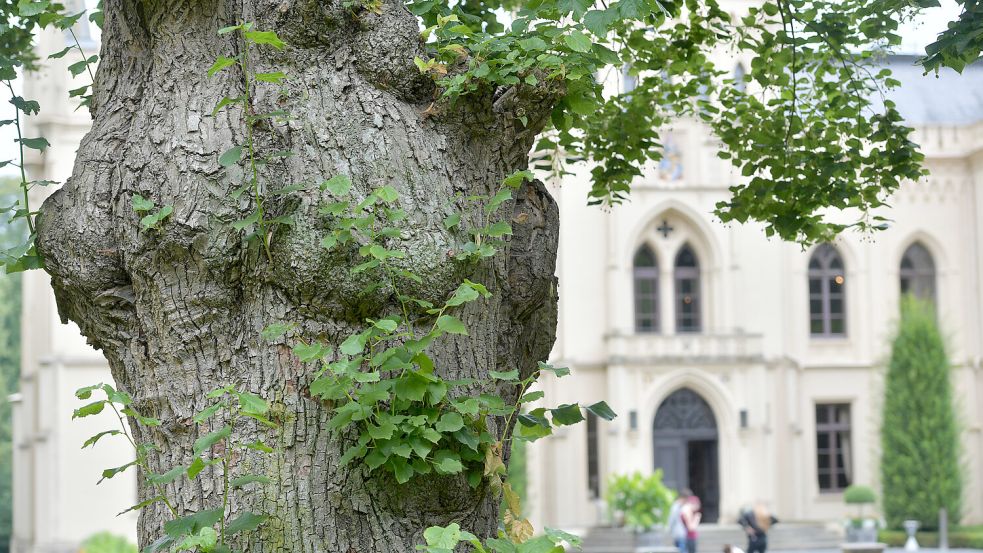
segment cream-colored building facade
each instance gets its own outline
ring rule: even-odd
[[[537,525],[583,529],[606,521],[602,500],[609,475],[664,470],[664,480],[676,488],[687,486],[703,498],[706,518],[733,523],[741,506],[763,500],[785,520],[838,521],[849,515],[841,491],[849,483],[878,486],[879,424],[885,364],[904,286],[933,297],[948,344],[962,433],[965,521],[983,522],[983,151],[983,67],[970,67],[963,76],[923,77],[910,56],[885,60],[904,84],[894,96],[926,155],[930,176],[904,185],[883,214],[893,219],[888,230],[866,235],[848,232],[831,245],[810,249],[766,237],[760,225],[724,225],[712,216],[715,203],[729,198],[728,187],[740,182],[741,174],[716,156],[718,145],[702,124],[681,121],[663,134],[669,158],[635,181],[629,202],[608,210],[584,205],[589,173],[584,169],[552,190],[560,205],[561,231],[558,263],[560,308],[558,338],[552,356],[554,364],[570,367],[574,375],[563,379],[547,378],[542,385],[550,403],[607,401],[620,415],[616,420],[562,428],[529,447],[529,502]]]
[[[783,519],[836,521],[846,513],[840,492],[820,490],[816,406],[823,406],[828,438],[840,441],[831,471],[855,483],[877,485],[878,418],[883,365],[900,295],[901,261],[909,247],[918,243],[930,256],[938,316],[948,337],[961,419],[966,477],[966,520],[983,521],[983,179],[983,70],[972,68],[962,77],[928,81],[901,58],[892,61],[905,83],[899,103],[915,127],[933,173],[922,182],[907,184],[893,199],[892,228],[872,236],[844,235],[834,246],[844,269],[823,275],[842,278],[844,335],[814,336],[810,334],[809,261],[814,251],[767,238],[759,226],[720,225],[710,213],[740,175],[716,156],[716,143],[701,125],[682,121],[666,132],[667,161],[651,167],[635,185],[630,202],[609,210],[585,206],[589,170],[585,168],[552,188],[561,210],[559,327],[553,362],[571,367],[573,376],[541,383],[551,403],[606,401],[621,415],[614,421],[566,427],[529,447],[529,507],[538,527],[584,528],[606,521],[600,501],[608,475],[637,471],[652,472],[658,461],[675,484],[697,487],[722,522],[733,521],[740,504],[759,499],[768,501]],[[129,472],[95,486],[102,468],[123,465],[133,455],[124,440],[103,440],[96,449],[79,449],[85,438],[117,423],[110,413],[72,422],[75,388],[111,379],[104,358],[86,344],[74,324],[61,324],[45,273],[35,271],[24,278],[22,383],[15,409],[15,553],[68,553],[90,534],[105,530],[133,538],[136,514],[115,515],[136,501],[135,473]],[[68,91],[88,82],[84,75],[72,81],[65,67],[76,60],[69,56],[25,77],[25,97],[39,99],[43,112],[30,120],[28,135],[43,135],[53,144],[47,153],[29,160],[32,178],[63,181],[71,174],[75,149],[89,126],[86,112],[67,102]],[[42,56],[66,46],[66,36],[48,31],[38,43]],[[636,255],[644,246],[650,255],[636,270]],[[820,325],[831,330],[835,316],[827,314]],[[836,297],[819,297],[828,312]],[[646,296],[639,314],[635,295]],[[735,11],[749,3],[735,0]]]
[[[14,403],[14,512],[12,553],[75,553],[83,539],[104,530],[136,540],[136,513],[117,514],[136,502],[136,474],[132,470],[98,484],[103,469],[125,464],[133,458],[133,450],[121,436],[104,438],[95,448],[79,449],[86,438],[103,430],[120,427],[111,412],[72,421],[73,410],[85,404],[74,397],[74,391],[89,384],[112,381],[104,356],[87,345],[75,324],[63,324],[57,311],[48,276],[43,271],[30,271],[23,277],[22,350],[20,388]],[[26,120],[25,136],[45,136],[52,145],[45,154],[29,157],[27,164],[31,179],[63,182],[71,175],[76,148],[89,127],[88,112],[67,101],[68,91],[90,82],[86,73],[73,80],[66,67],[82,58],[75,52],[61,59],[46,61],[43,71],[23,77],[23,96],[40,102],[41,113]],[[50,30],[39,37],[38,49],[41,59],[68,46],[71,37]],[[90,55],[99,49],[86,26],[76,30]],[[33,202],[39,203],[48,190],[36,187]]]

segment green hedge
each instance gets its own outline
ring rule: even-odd
[[[962,477],[959,465],[959,438],[954,407],[949,363],[933,306],[906,296],[902,303],[902,316],[893,344],[886,378],[881,435],[881,467],[882,508],[889,528],[900,528],[903,521],[909,519],[919,520],[926,530],[935,529],[939,509],[945,507],[953,524],[959,524],[962,505]]]
[[[964,548],[983,549],[983,527],[970,527],[966,528],[955,528],[949,531],[949,546],[955,548]],[[879,540],[889,546],[898,547],[903,546],[907,538],[906,532],[899,530],[884,530],[879,533]],[[939,545],[937,532],[917,532],[916,537],[920,545],[924,547],[935,547]]]

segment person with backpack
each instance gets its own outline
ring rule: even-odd
[[[757,503],[753,509],[745,508],[742,512],[741,516],[738,521],[748,536],[748,542],[747,553],[765,553],[767,549],[767,534],[773,524],[779,522],[762,503]]]

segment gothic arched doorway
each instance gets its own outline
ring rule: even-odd
[[[654,461],[655,468],[663,470],[663,479],[666,485],[677,490],[689,488],[701,499],[703,507],[703,521],[708,522],[718,521],[720,500],[719,479],[718,433],[714,415],[708,403],[697,393],[687,388],[683,388],[670,394],[657,409],[653,425]]]

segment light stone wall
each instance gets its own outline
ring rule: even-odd
[[[656,408],[669,393],[686,386],[699,393],[713,409],[719,432],[721,522],[734,522],[740,506],[760,499],[770,503],[779,516],[789,520],[834,521],[849,515],[841,494],[820,493],[816,473],[815,404],[844,402],[851,405],[854,483],[878,486],[879,428],[884,366],[899,308],[899,263],[904,250],[916,240],[929,249],[936,263],[939,319],[947,339],[960,418],[966,471],[965,522],[983,522],[982,378],[980,345],[983,290],[979,218],[983,172],[983,123],[959,127],[918,127],[915,140],[924,146],[931,175],[916,183],[906,183],[882,213],[893,220],[888,230],[871,235],[845,233],[835,244],[846,264],[847,337],[815,338],[808,334],[807,265],[811,250],[766,237],[759,225],[723,225],[712,216],[713,208],[742,177],[715,156],[715,146],[706,129],[695,123],[681,121],[667,131],[682,145],[683,177],[666,181],[654,166],[634,185],[630,202],[605,210],[584,205],[589,173],[581,171],[553,188],[561,208],[559,273],[560,326],[552,361],[573,369],[573,376],[544,384],[549,403],[608,401],[621,416],[600,428],[602,482],[611,474],[654,470],[652,424]],[[581,529],[605,521],[604,510],[588,497],[586,428],[570,427],[531,446],[532,513],[536,525]],[[675,335],[670,329],[673,256],[683,242],[691,244],[701,260],[704,330],[698,335]],[[663,334],[634,334],[631,256],[644,241],[656,251],[660,270]],[[664,220],[676,229],[665,239],[656,229]],[[740,429],[740,410],[748,410],[748,427]],[[629,429],[630,412],[637,413],[637,430]]]

